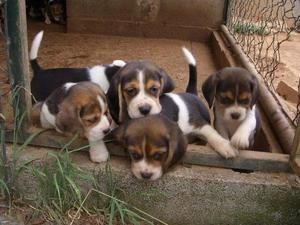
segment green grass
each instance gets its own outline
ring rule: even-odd
[[[26,112],[20,112],[18,106],[20,102],[20,88],[15,88],[12,92],[12,100],[16,105],[14,113],[13,130],[13,136],[12,149],[11,153],[10,158],[5,160],[3,153],[6,147],[5,140],[5,121],[1,121],[1,138],[0,143],[1,143],[0,166],[0,194],[6,196],[8,203],[8,205],[12,205],[11,204],[12,199],[16,197],[15,194],[17,194],[17,185],[16,183],[19,177],[20,173],[26,169],[28,165],[32,162],[32,159],[21,161],[20,158],[21,154],[32,141],[35,137],[39,135],[43,130],[32,134],[21,144],[19,144],[19,138],[22,125],[26,116]]]
[[[117,184],[117,182],[113,175],[109,161],[106,165],[106,181],[100,180],[98,176],[90,175],[78,167],[70,158],[70,152],[66,151],[55,153],[50,153],[44,163],[36,164],[35,162],[32,166],[32,173],[38,182],[36,197],[32,202],[31,208],[36,209],[36,215],[42,216],[48,220],[60,224],[73,224],[81,213],[85,212],[89,215],[97,215],[103,217],[107,224],[111,225],[116,224],[128,224],[139,225],[137,224],[154,225],[153,220],[158,224],[167,224],[162,221],[135,207],[122,200],[124,196],[124,192]],[[86,191],[80,187],[83,183],[89,184],[90,188]],[[68,212],[76,212],[73,216],[71,220],[67,217]],[[102,191],[102,187],[106,186],[106,192]],[[106,182],[104,186],[103,183]]]
[[[83,191],[79,182],[94,183],[94,178],[83,171],[70,159],[70,155],[66,152],[60,152],[58,153],[49,153],[47,157],[41,163],[32,165],[31,170],[33,175],[37,182],[37,193],[34,206],[37,209],[48,218],[53,219],[56,224],[63,224],[65,220],[64,218],[67,212],[79,208],[83,200]]]
[[[262,36],[268,35],[271,32],[269,31],[268,31],[266,26],[256,25],[257,24],[247,23],[238,22],[233,25],[233,32],[235,33],[247,35],[252,35],[256,34]]]

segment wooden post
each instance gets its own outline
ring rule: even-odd
[[[292,149],[290,160],[291,166],[295,172],[296,172],[299,177],[300,175],[300,120],[298,120],[298,124],[297,127],[296,132],[293,143],[293,151]]]
[[[7,53],[8,69],[12,91],[19,90],[18,94],[19,100],[15,98],[13,103],[14,107],[14,113],[18,113],[17,118],[24,113],[26,113],[25,120],[22,126],[23,131],[29,119],[30,112],[31,106],[31,101],[29,79],[29,66],[28,53],[27,32],[26,15],[26,11],[25,0],[10,0],[6,1],[5,14],[5,24],[7,40]]]

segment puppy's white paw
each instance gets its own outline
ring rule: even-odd
[[[233,146],[231,144],[228,140],[225,140],[223,144],[218,147],[218,153],[222,156],[227,159],[229,158],[233,158],[237,156],[238,156],[239,153],[237,149]]]
[[[90,148],[89,152],[91,161],[98,163],[107,161],[109,156],[109,154],[106,148],[106,147],[96,148],[98,147],[94,146]]]
[[[233,144],[236,148],[241,149],[248,149],[249,147],[249,136],[248,132],[237,132],[232,136],[231,140],[232,146]]]

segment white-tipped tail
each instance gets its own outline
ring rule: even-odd
[[[196,65],[196,61],[193,55],[192,54],[187,48],[183,47],[182,46],[182,51],[185,58],[189,65],[197,66]]]
[[[126,65],[126,62],[122,60],[114,60],[112,64],[112,65],[122,67]]]
[[[41,40],[42,42],[43,34],[45,32],[41,31],[34,37],[32,44],[30,52],[30,60],[33,60],[37,58],[38,52],[40,46]]]

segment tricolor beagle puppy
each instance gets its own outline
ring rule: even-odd
[[[184,134],[189,138],[205,139],[215,150],[225,158],[229,158],[237,156],[238,152],[231,144],[228,140],[223,138],[210,124],[210,116],[206,107],[197,95],[197,84],[196,61],[192,54],[187,49],[183,48],[183,52],[186,59],[189,64],[190,70],[189,82],[186,90],[191,93],[165,93],[165,81],[161,78],[158,67],[152,63],[143,61],[137,61],[129,62],[122,68],[118,72],[113,78],[107,94],[109,107],[112,116],[115,121],[119,123],[123,122],[129,119],[142,117],[155,114],[161,113],[178,124]],[[147,126],[141,129],[148,130]]]
[[[98,84],[105,93],[106,93],[110,85],[110,81],[114,74],[122,67],[127,63],[121,60],[115,60],[112,64],[106,65],[98,65],[91,68],[60,68],[42,69],[38,63],[37,60],[38,51],[43,37],[43,31],[40,31],[34,38],[31,48],[30,55],[30,61],[33,72],[33,77],[31,81],[31,91],[36,101],[43,101],[57,88],[68,82],[76,83],[82,81],[90,81]]]
[[[206,80],[202,87],[204,96],[208,103],[210,108],[213,106],[214,114],[214,126],[223,137],[231,141],[232,144],[239,149],[251,149],[254,143],[256,137],[260,130],[261,119],[258,111],[256,107],[256,102],[259,95],[259,87],[257,78],[245,69],[236,67],[229,67],[223,69],[212,75]]]
[[[183,134],[177,124],[162,115],[151,115],[146,117],[129,120],[115,129],[108,135],[116,138],[118,142],[122,143],[129,153],[131,160],[131,169],[134,175],[139,179],[152,180],[156,180],[161,177],[164,172],[172,165],[179,161],[185,153],[187,145],[187,142]]]
[[[106,98],[103,92],[97,84],[90,82],[80,82],[78,83],[67,83],[55,90],[44,102],[40,102],[33,107],[33,120],[37,122],[37,115],[39,124],[44,128],[54,128],[58,132],[66,134],[78,134],[88,139],[90,146],[90,159],[94,162],[100,162],[108,160],[108,152],[102,138],[110,131],[110,126],[112,121],[109,115]]]

